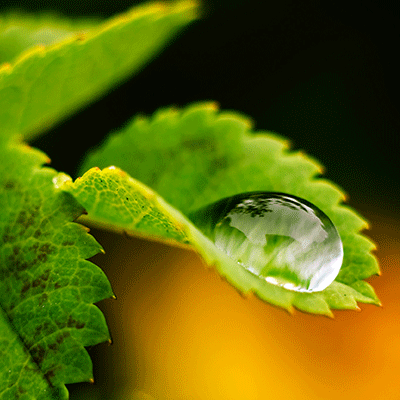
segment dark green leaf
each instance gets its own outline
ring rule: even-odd
[[[0,224],[0,399],[68,399],[68,394],[63,384],[92,380],[92,363],[84,347],[109,340],[109,335],[103,314],[93,303],[112,296],[110,284],[102,271],[86,259],[99,252],[101,247],[82,225],[73,222],[83,211],[82,207],[68,194],[55,188],[53,181],[56,171],[41,165],[48,159],[42,153],[13,141],[1,144],[0,183],[0,202],[2,209]]]

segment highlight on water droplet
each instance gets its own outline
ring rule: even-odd
[[[253,274],[270,283],[298,292],[313,292],[322,291],[332,283],[340,271],[343,259],[343,247],[339,233],[327,215],[312,203],[292,195],[274,192],[251,192],[236,195],[213,203],[191,214],[190,219],[214,242],[217,247],[244,268]]]

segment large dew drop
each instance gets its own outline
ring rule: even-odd
[[[236,195],[219,201],[203,208],[191,215],[192,220],[215,244],[221,250],[249,271],[270,283],[299,292],[312,292],[321,291],[331,284],[338,274],[343,260],[343,249],[340,237],[335,227],[327,215],[314,205],[303,199],[283,193],[263,192],[252,192]]]

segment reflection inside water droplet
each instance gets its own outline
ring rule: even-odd
[[[251,192],[237,195],[220,200],[193,213],[191,219],[215,244],[221,250],[250,272],[272,284],[300,292],[310,292],[321,291],[331,284],[338,274],[343,260],[343,249],[340,237],[335,227],[327,215],[314,205],[303,199],[283,193],[263,192]]]

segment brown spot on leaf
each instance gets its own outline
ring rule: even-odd
[[[5,181],[4,187],[6,190],[10,190],[14,189],[15,186],[15,182],[13,181],[7,181],[6,183]]]
[[[64,284],[64,286],[59,283],[60,282],[55,282],[54,285],[55,290],[56,289],[60,289],[60,288],[65,286]]]
[[[59,334],[56,338],[56,342],[60,345],[62,344],[65,339],[66,338],[70,336],[71,335],[70,332],[66,331],[63,331],[63,332]]]
[[[44,375],[47,380],[50,381],[54,378],[55,374],[55,368],[51,368],[53,369],[49,369]]]
[[[30,349],[31,356],[37,364],[42,364],[46,353],[46,351],[45,347],[39,344],[38,344],[34,346]]]
[[[20,383],[18,386],[18,390],[19,394],[23,394],[27,392],[27,390],[22,387]]]
[[[44,253],[49,254],[53,252],[54,250],[54,246],[51,246],[50,243],[46,243],[44,244],[39,247],[39,251],[43,252]]]
[[[16,222],[22,226],[25,230],[34,224],[35,218],[33,217],[35,217],[33,213],[29,213],[25,210],[21,210],[17,218]]]
[[[49,256],[45,253],[40,253],[37,257],[38,261],[43,262],[43,263],[47,261],[48,257]]]
[[[48,270],[45,270],[43,274],[42,273],[41,278],[43,281],[47,281],[49,279],[50,273],[50,269],[46,269]]]
[[[9,226],[6,226],[4,230],[4,233],[2,237],[2,241],[5,243],[14,241],[15,239],[15,235],[11,234],[11,230]]]
[[[25,282],[21,290],[21,294],[25,294],[31,287],[31,283],[29,282]]]
[[[40,285],[41,281],[40,279],[35,279],[32,283],[32,287],[38,287]]]
[[[54,351],[58,349],[59,345],[58,347],[58,344],[54,343],[50,343],[49,345],[48,343],[48,347],[49,349]]]
[[[35,252],[37,251],[39,247],[39,243],[37,242],[36,242],[30,247],[30,251],[31,250]]]
[[[4,269],[2,271],[6,276],[7,277],[19,272],[25,271],[27,269],[35,263],[35,261],[28,262],[21,257],[18,257],[16,253],[15,255],[14,253],[7,258],[7,262]]]
[[[39,277],[32,281],[32,288],[40,287],[41,289],[45,289],[46,287],[46,280],[48,279],[48,275],[47,278],[45,274],[44,274],[40,276]]]
[[[36,340],[40,337],[44,337],[53,332],[54,328],[54,327],[50,322],[46,321],[41,325],[36,326],[35,330],[34,337]]]
[[[40,242],[36,242],[27,248],[22,250],[18,245],[14,245],[12,253],[7,257],[5,262],[0,270],[0,279],[4,280],[5,279],[13,275],[17,278],[19,278],[21,273],[28,269],[32,268],[34,266],[39,262],[46,262],[48,258],[48,254],[52,253],[56,247],[46,243],[40,246]],[[25,286],[25,292],[27,289]]]
[[[70,315],[67,324],[68,327],[71,328],[81,329],[84,328],[85,324],[86,323],[82,322],[76,320],[71,316]]]

